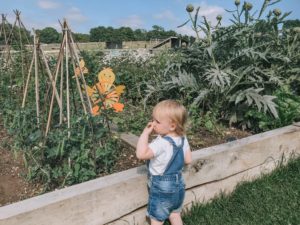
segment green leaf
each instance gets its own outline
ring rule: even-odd
[[[176,27],[179,28],[180,28],[186,25],[190,20],[189,18],[187,21],[182,24]]]
[[[38,130],[32,133],[28,136],[29,141],[34,142],[41,138],[42,137],[42,133],[41,130]]]

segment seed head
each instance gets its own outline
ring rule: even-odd
[[[235,0],[235,5],[238,6],[240,5],[240,0]]]
[[[223,16],[219,15],[215,18],[219,21],[223,20],[222,19],[222,17]]]
[[[277,8],[273,10],[273,14],[278,17],[279,16],[281,15],[281,10]]]
[[[188,4],[186,8],[186,11],[190,13],[193,12],[194,8],[195,7],[191,4]]]
[[[245,2],[243,7],[245,11],[250,11],[252,9],[253,5],[251,3],[247,2]]]

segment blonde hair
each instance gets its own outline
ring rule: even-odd
[[[183,105],[178,102],[174,100],[163,100],[156,105],[153,110],[153,114],[155,114],[159,116],[167,116],[171,121],[172,122],[176,124],[176,127],[175,132],[179,135],[181,136],[185,134],[185,127],[187,120],[187,113],[186,109]]]

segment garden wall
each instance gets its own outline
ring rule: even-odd
[[[112,225],[131,224],[145,224],[145,215],[147,200],[146,175],[145,167],[140,167],[107,176],[35,197],[0,208],[0,225],[36,225],[56,224],[73,225],[95,225],[108,224]],[[194,201],[206,202],[217,195],[222,191],[229,194],[239,182],[253,179],[272,170],[281,162],[285,162],[290,156],[300,156],[300,123],[255,135],[232,142],[203,149],[193,152],[193,162],[184,172],[187,192],[184,204],[185,208],[189,208]],[[123,138],[127,138],[132,145],[136,145],[137,137],[126,134]]]
[[[123,45],[123,49],[130,49],[151,48],[155,45],[159,43],[160,43],[161,40],[153,40],[151,41],[123,41],[122,44]],[[91,51],[99,50],[103,50],[106,49],[106,42],[87,42],[85,43],[77,43],[78,46],[80,50]],[[53,43],[51,44],[41,44],[42,49],[47,52],[48,51],[54,50],[59,51],[60,47],[60,43]],[[171,47],[170,43],[168,43],[163,47],[165,48],[169,48]]]

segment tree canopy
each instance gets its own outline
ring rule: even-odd
[[[54,43],[59,43],[60,41],[60,35],[57,30],[51,27],[47,27],[41,30],[37,30],[36,32],[39,36],[41,44],[42,43],[47,43],[45,44]]]
[[[300,20],[298,19],[294,20],[290,20],[284,21],[283,25],[283,29],[288,29],[296,27],[300,27]]]
[[[129,27],[123,27],[117,28],[100,26],[91,28],[89,34],[79,33],[73,33],[76,42],[110,42],[133,41],[149,41],[155,39],[165,39],[171,36],[175,36],[180,37],[184,39],[189,40],[190,37],[181,35],[172,30],[166,30],[162,27],[157,25],[153,25],[151,30],[148,31],[144,29],[133,29]],[[39,36],[40,42],[45,44],[54,43],[61,43],[62,34],[55,29],[51,27],[46,27],[43,29],[39,29],[35,31]],[[13,32],[15,37],[19,34],[17,27]],[[30,32],[26,30],[21,32],[26,32],[27,36],[32,40],[32,35],[30,38]],[[4,45],[4,37],[0,37],[0,44]],[[11,30],[12,25],[8,23],[7,30]],[[25,44],[25,39],[21,41]]]
[[[124,27],[116,28],[100,26],[91,29],[90,32],[90,40],[91,42],[100,41],[109,41],[113,42],[122,41],[148,41],[152,39],[163,39],[167,38],[171,36],[179,36],[176,32],[171,30],[167,31],[164,30],[164,28],[157,25],[154,25],[150,31],[147,31],[143,29],[139,29],[133,30],[129,27]]]

